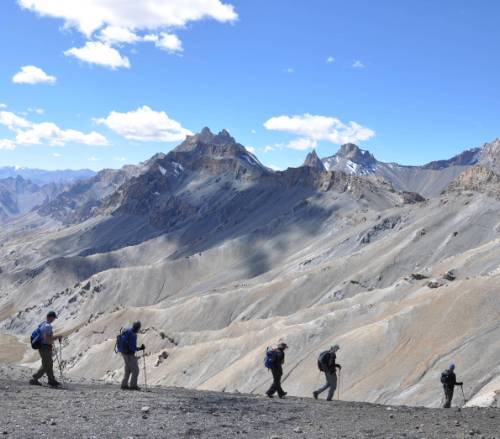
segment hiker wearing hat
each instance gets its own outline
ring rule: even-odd
[[[45,374],[47,375],[49,387],[57,387],[61,384],[55,379],[53,369],[53,345],[55,340],[61,341],[61,336],[55,336],[53,333],[52,323],[58,318],[54,311],[50,311],[46,316],[46,320],[42,322],[32,334],[31,339],[31,344],[34,349],[38,349],[41,360],[41,366],[37,372],[33,376],[29,383],[32,385],[41,385],[39,379]]]
[[[273,383],[269,389],[266,394],[269,398],[273,398],[274,395],[277,391],[279,398],[284,398],[287,393],[282,389],[281,384],[281,380],[283,373],[283,366],[285,358],[285,351],[288,347],[286,343],[280,342],[276,348],[269,350],[266,354],[266,367],[268,367],[272,373],[273,377]]]
[[[325,374],[326,382],[324,386],[313,392],[313,396],[316,400],[320,394],[327,389],[329,389],[327,397],[327,401],[331,401],[334,395],[335,391],[337,387],[337,377],[336,370],[341,369],[341,365],[336,363],[336,352],[341,348],[337,345],[333,345],[328,351],[321,352],[318,358],[318,366],[319,370]]]
[[[443,408],[449,408],[451,407],[454,391],[454,386],[463,386],[463,382],[457,382],[456,377],[454,370],[455,370],[455,365],[451,364],[448,369],[441,373],[441,382],[443,385],[445,400]]]
[[[117,342],[117,349],[122,355],[124,362],[124,376],[121,385],[121,390],[140,390],[137,384],[139,372],[138,358],[135,355],[136,351],[145,350],[145,346],[143,343],[139,348],[137,345],[137,334],[141,328],[141,322],[137,321],[131,326],[123,330],[118,337]]]

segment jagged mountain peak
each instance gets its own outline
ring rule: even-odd
[[[201,144],[210,145],[216,145],[220,146],[225,145],[237,145],[235,138],[231,136],[229,132],[225,129],[222,129],[218,134],[214,134],[208,127],[204,127],[200,132],[190,136],[187,136],[186,140],[177,147],[174,151],[188,151],[194,149]]]
[[[326,169],[323,163],[319,157],[318,156],[315,150],[314,150],[308,154],[303,164],[303,166],[307,166],[316,169],[320,171],[326,171]]]
[[[355,144],[351,143],[342,144],[336,156],[344,158],[358,164],[366,165],[367,164],[371,164],[376,162],[375,158],[369,151],[361,149],[360,147]]]

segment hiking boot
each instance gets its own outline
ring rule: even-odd
[[[314,391],[313,394],[314,399],[316,399],[317,401],[318,397],[318,392]]]
[[[286,397],[287,393],[288,392],[284,392],[281,396],[280,394],[279,397],[280,399],[284,399]]]
[[[130,385],[129,390],[135,391],[139,391],[142,389],[138,386],[131,386]]]
[[[130,390],[130,387],[127,385],[121,385],[121,390]]]
[[[29,384],[31,385],[42,386],[42,384],[37,380],[33,378],[31,380],[30,378]]]
[[[57,381],[55,380],[50,382],[47,384],[51,387],[56,388],[61,386],[61,384]]]
[[[266,392],[266,396],[272,399],[274,396],[271,394]]]

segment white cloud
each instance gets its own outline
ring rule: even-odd
[[[180,123],[172,119],[163,111],[158,112],[153,110],[147,106],[143,106],[136,110],[124,113],[113,111],[105,118],[100,118],[95,121],[99,124],[104,125],[129,140],[146,141],[164,141],[168,142],[184,140],[186,136],[192,134],[190,131],[182,127]]]
[[[15,74],[12,78],[12,81],[17,84],[28,84],[32,85],[42,83],[49,84],[53,84],[56,82],[57,78],[46,73],[40,68],[32,65],[22,66],[20,71]]]
[[[55,158],[58,158],[62,156],[62,154],[58,153],[52,153],[51,156]]]
[[[122,56],[118,50],[105,43],[89,41],[82,48],[71,48],[63,53],[67,56],[72,56],[91,64],[95,64],[110,68],[114,70],[121,67],[128,68],[130,67],[130,63],[128,57]]]
[[[294,134],[299,137],[291,141],[287,144],[282,146],[289,148],[302,150],[316,147],[318,141],[325,141],[336,144],[353,143],[370,139],[375,135],[373,130],[364,127],[357,123],[352,121],[346,124],[342,122],[337,118],[317,115],[306,114],[302,115],[287,116],[285,115],[271,118],[264,123],[264,127],[269,130],[279,131]]]
[[[272,146],[274,145],[268,145],[266,146],[265,146],[263,150],[265,154],[266,153],[267,153],[275,151],[276,147],[276,145]]]
[[[147,41],[153,41],[155,44],[155,46],[168,52],[182,52],[183,50],[182,43],[180,39],[174,34],[170,34],[165,32],[161,32],[159,36],[155,35],[147,35],[144,40]]]
[[[280,171],[283,169],[275,165],[271,164],[267,166],[269,167],[267,168],[269,168],[275,171]]]
[[[295,69],[291,67],[284,69],[283,72],[288,74],[292,74],[295,73]]]
[[[124,158],[123,156],[121,157],[115,157],[114,160],[120,162],[125,162],[127,160],[125,156]]]
[[[4,125],[10,130],[16,132],[22,129],[28,128],[32,125],[28,120],[8,111],[0,111],[0,125]]]
[[[333,63],[335,62],[335,58],[333,56],[329,56],[328,58],[327,56],[326,63]]]
[[[248,151],[253,154],[257,153],[256,152],[256,149],[255,148],[251,146],[247,146],[246,149]]]
[[[140,40],[140,37],[136,34],[128,29],[123,27],[113,26],[107,26],[99,34],[98,38],[105,42],[110,44],[117,43],[127,43],[129,44],[134,43]]]
[[[256,130],[255,129],[251,129],[251,133],[254,134],[256,134]]]
[[[85,133],[72,129],[65,130],[58,127],[55,123],[50,122],[34,123],[11,112],[5,111],[0,111],[0,125],[3,125],[11,131],[15,133],[15,139],[11,141],[15,144],[36,145],[45,143],[54,146],[63,146],[68,143],[76,143],[88,145],[107,145],[109,141],[102,135],[94,131],[89,133]]]
[[[16,144],[12,141],[8,139],[0,139],[0,150],[13,150],[16,148]]]
[[[100,160],[100,159],[94,156],[92,156],[87,159],[90,161],[91,161],[95,162]]]
[[[219,22],[235,22],[238,18],[234,6],[221,0],[139,0],[135,1],[113,0],[17,0],[21,6],[40,15],[62,19],[66,28],[73,28],[85,35],[87,42],[86,47],[79,49],[72,48],[64,53],[73,55],[72,51],[85,49],[88,44],[95,43],[96,38],[110,46],[117,44],[130,44],[142,41],[152,42],[159,48],[172,52],[182,52],[182,43],[176,35],[170,32],[175,28],[186,28],[187,23],[208,19],[213,19]],[[89,61],[86,61],[110,67],[109,63]]]
[[[191,21],[197,21],[210,18],[222,22],[234,22],[238,17],[232,5],[223,3],[219,0],[159,0],[137,1],[109,0],[66,0],[62,1],[48,0],[18,0],[19,4],[23,7],[44,16],[48,16],[63,19],[67,28],[75,28],[88,37],[104,26],[112,26],[124,28],[131,30],[155,30],[176,27],[183,27]]]
[[[361,69],[365,68],[364,62],[363,64],[360,60],[355,60],[352,65],[352,67],[357,69]]]
[[[0,103],[0,109],[4,109],[8,107],[7,106],[5,103]]]
[[[28,113],[35,113],[39,115],[43,115],[45,111],[43,108],[35,108],[29,107],[28,109]]]

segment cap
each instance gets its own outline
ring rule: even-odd
[[[449,370],[454,370],[455,368],[455,364],[451,364],[449,367]]]
[[[139,321],[137,321],[133,323],[132,328],[133,330],[138,331],[139,331],[141,327],[141,322]]]
[[[52,318],[57,319],[57,315],[55,311],[49,311],[47,315],[47,318]]]
[[[288,346],[285,342],[281,342],[278,344],[278,348],[283,349],[287,349],[288,347]]]
[[[336,345],[331,346],[330,350],[332,351],[336,351],[340,350],[340,346],[336,344]]]

